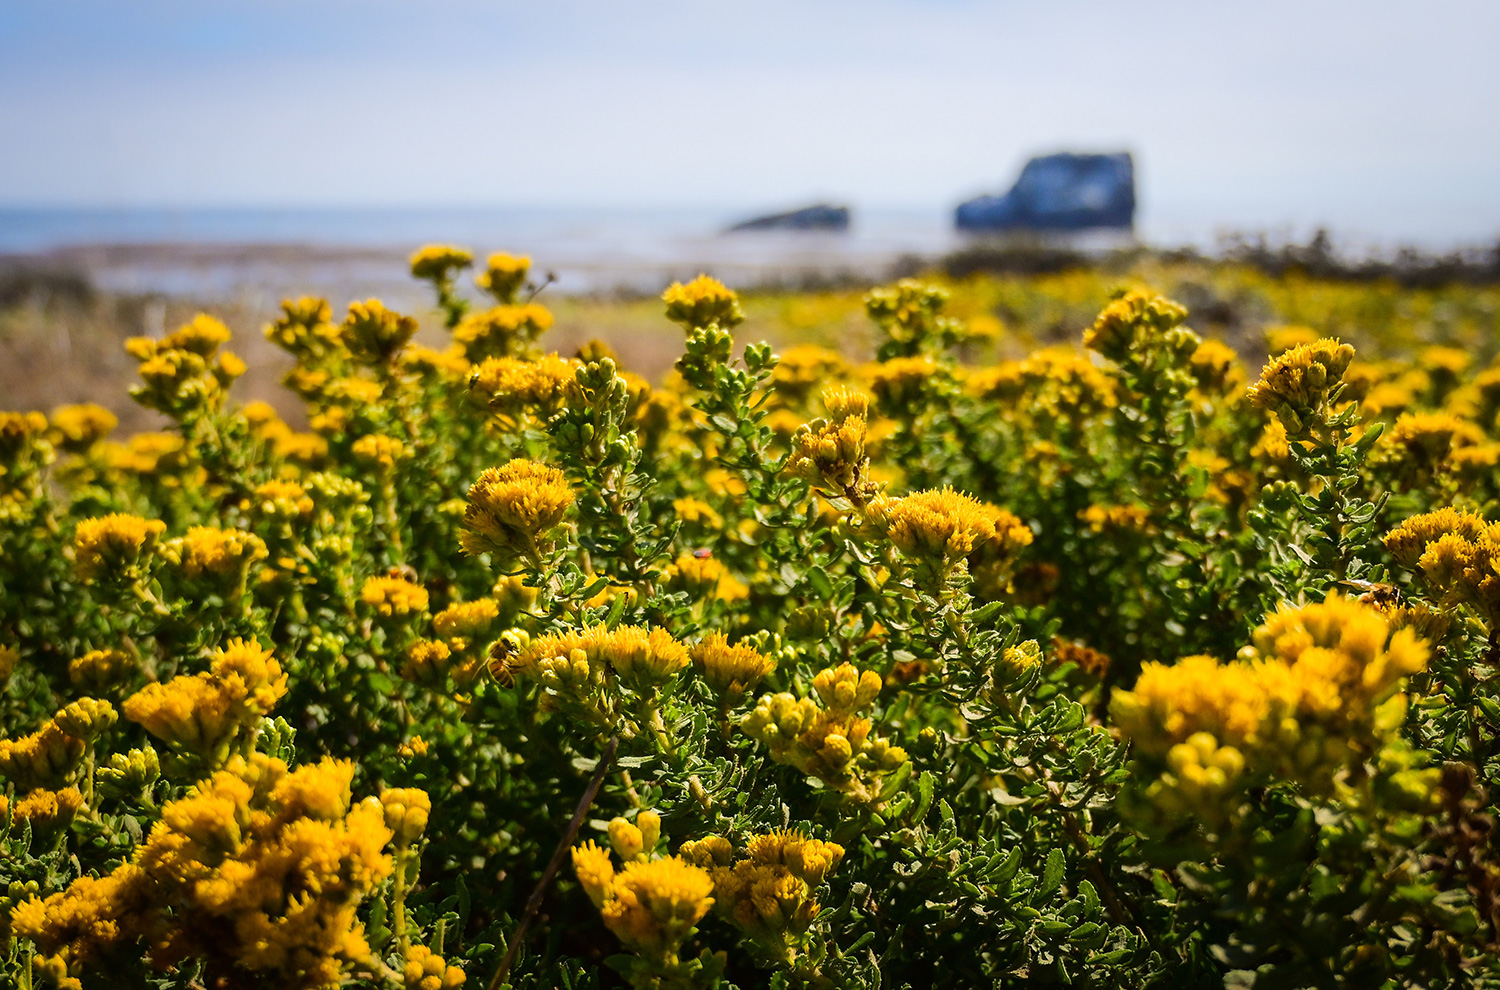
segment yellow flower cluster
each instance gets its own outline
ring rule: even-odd
[[[539,540],[560,523],[576,498],[561,471],[533,461],[516,458],[502,467],[486,469],[469,489],[460,542],[464,550],[472,556],[487,552],[494,554],[503,565],[520,558],[536,565],[540,555]]]
[[[829,415],[797,428],[791,439],[791,454],[787,462],[787,470],[802,479],[826,497],[843,499],[858,509],[875,494],[875,487],[869,476],[869,460],[866,449],[868,408],[869,398],[858,390],[839,386],[824,391],[821,399]]]
[[[80,577],[86,580],[105,579],[128,582],[141,576],[143,564],[166,529],[165,523],[159,520],[148,520],[132,515],[115,513],[104,517],[83,520],[78,524],[74,539],[75,564]]]
[[[613,678],[636,692],[649,693],[690,665],[688,649],[663,629],[622,625],[611,629],[601,624],[587,629],[546,635],[535,639],[505,662],[505,671],[539,680],[548,690],[566,699],[586,702],[601,692]]]
[[[598,910],[607,926],[628,948],[671,964],[681,946],[713,904],[713,883],[707,871],[677,856],[649,859],[650,850],[645,845],[644,830],[618,819],[625,826],[611,825],[611,840],[619,836],[621,848],[628,852],[638,849],[617,872],[608,851],[589,840],[572,850],[573,867],[581,885]],[[646,811],[638,818],[655,815]]]
[[[4,795],[0,795],[0,829],[3,829],[8,814],[16,827],[23,821],[29,823],[33,833],[41,842],[46,842],[69,825],[84,804],[83,794],[73,787],[67,787],[59,790],[35,789],[22,798],[12,803]]]
[[[1268,616],[1236,661],[1223,663],[1209,656],[1186,657],[1173,665],[1147,663],[1132,691],[1115,693],[1110,709],[1116,723],[1147,759],[1165,762],[1165,773],[1152,785],[1151,796],[1165,809],[1202,811],[1215,805],[1227,793],[1272,777],[1297,781],[1315,791],[1326,791],[1345,767],[1371,756],[1400,725],[1405,698],[1390,703],[1401,679],[1425,667],[1429,647],[1409,628],[1394,630],[1381,612],[1334,592],[1324,602],[1295,607],[1287,604]]]
[[[480,399],[496,414],[514,419],[526,413],[544,420],[556,413],[576,388],[577,361],[550,354],[533,361],[512,357],[491,357],[484,360],[471,374],[469,384],[470,394]]]
[[[473,262],[472,253],[464,249],[449,245],[427,245],[415,252],[410,259],[410,268],[413,278],[441,283],[449,283],[457,271],[471,266]]]
[[[401,439],[383,434],[371,434],[359,438],[351,446],[351,452],[357,460],[387,473],[393,471],[399,461],[405,459],[407,452]]]
[[[923,356],[895,357],[868,367],[867,372],[871,389],[884,412],[893,416],[914,416],[926,402],[930,388],[939,374],[939,366],[929,357]]]
[[[326,300],[313,297],[304,297],[297,300],[282,300],[282,313],[277,320],[266,327],[265,335],[270,341],[303,361],[316,362],[341,346],[338,328],[331,323],[332,310]]]
[[[413,945],[406,954],[402,974],[405,990],[454,990],[465,983],[466,975],[459,966],[448,965],[445,959],[425,946]]]
[[[1150,527],[1150,513],[1148,509],[1138,506],[1095,504],[1080,511],[1078,517],[1088,528],[1091,532],[1098,534],[1108,533],[1115,534],[1146,533]]]
[[[813,690],[822,704],[809,697],[800,698],[790,693],[766,694],[739,722],[745,733],[767,745],[774,760],[792,766],[863,803],[876,804],[892,796],[884,791],[902,778],[890,776],[909,766],[905,750],[871,734],[872,722],[858,713],[869,709],[882,688],[882,678],[873,671],[861,672],[849,663],[820,671],[813,680]]]
[[[746,692],[756,687],[762,678],[776,669],[776,661],[744,643],[730,645],[726,636],[721,632],[710,633],[689,649],[690,657],[708,685],[726,708],[738,704]]]
[[[1447,412],[1417,413],[1408,412],[1400,415],[1388,433],[1381,437],[1382,459],[1392,461],[1405,480],[1411,482],[1418,481],[1436,471],[1444,470],[1461,462],[1461,452],[1482,444],[1485,439],[1483,431],[1473,423]]]
[[[499,616],[499,603],[492,598],[481,598],[473,601],[455,604],[436,614],[433,619],[433,629],[437,636],[445,640],[468,640],[483,635]]]
[[[791,962],[797,938],[805,933],[822,908],[813,892],[841,862],[846,850],[838,844],[809,838],[797,830],[781,830],[749,838],[745,857],[732,862],[733,851],[729,841],[714,835],[682,844],[680,855],[708,872],[712,880],[716,910],[746,932],[780,961]]]
[[[21,904],[13,914],[13,930],[73,975],[108,951],[149,937],[151,963],[163,969],[195,956],[230,964],[289,990],[338,987],[350,962],[365,962],[370,951],[356,917],[359,902],[391,872],[391,858],[382,850],[392,837],[381,804],[373,799],[349,808],[353,763],[327,760],[289,772],[284,762],[256,754],[247,761],[238,758],[180,799],[163,806],[161,820],[129,862],[100,878],[82,877],[62,892]]]
[[[678,557],[666,570],[666,583],[673,590],[686,592],[695,602],[713,599],[729,602],[745,600],[749,595],[749,588],[731,573],[721,561],[711,557],[699,557],[692,554],[685,554]]]
[[[735,294],[719,281],[701,273],[697,278],[686,284],[674,282],[663,294],[667,318],[691,330],[714,326],[727,331],[744,321],[744,315]]]
[[[1325,402],[1330,392],[1340,383],[1354,356],[1354,348],[1333,338],[1324,338],[1311,343],[1298,345],[1272,358],[1264,368],[1258,381],[1250,386],[1247,395],[1252,405],[1275,414],[1291,436],[1299,436],[1305,431],[1309,419]]]
[[[172,570],[188,581],[197,581],[206,577],[224,583],[242,580],[250,566],[268,555],[267,547],[260,537],[247,531],[196,526],[189,529],[186,535],[166,542],[160,549],[160,555]]]
[[[376,298],[350,304],[348,315],[339,329],[340,340],[355,360],[373,367],[388,365],[410,341],[417,331],[417,322],[414,318],[389,310]]]
[[[523,305],[502,304],[467,315],[458,323],[453,332],[455,342],[461,345],[468,360],[477,363],[486,359],[510,357],[514,358],[526,356],[540,336],[552,327],[554,320],[552,313],[545,307],[537,303],[528,303]]]
[[[1042,349],[1021,360],[1009,361],[971,373],[965,383],[968,390],[982,398],[1002,401],[1036,421],[1044,422],[1059,418],[1075,423],[1113,408],[1117,403],[1114,381],[1085,356],[1070,348]]]
[[[54,443],[62,449],[72,451],[83,451],[106,437],[118,426],[118,418],[110,411],[94,402],[61,406],[54,410],[51,416],[51,433]]]
[[[84,739],[71,734],[54,717],[33,733],[16,739],[0,739],[0,774],[10,780],[21,791],[55,787],[64,782],[82,760],[87,745]]]
[[[242,359],[227,352],[216,357],[218,348],[230,339],[230,331],[221,321],[200,313],[192,321],[160,340],[140,337],[126,341],[125,350],[138,361],[143,384],[131,388],[131,396],[144,406],[172,415],[219,406],[228,386],[247,369]]]
[[[1449,605],[1465,604],[1475,609],[1492,630],[1500,629],[1500,524],[1488,522],[1475,513],[1444,507],[1408,519],[1384,538],[1385,547],[1401,565],[1419,572],[1427,583]]]
[[[1133,354],[1139,356],[1160,347],[1189,359],[1201,343],[1200,338],[1180,326],[1188,318],[1186,309],[1166,298],[1143,290],[1130,290],[1118,297],[1099,313],[1094,323],[1084,334],[1083,345],[1118,363],[1125,363]]]
[[[515,256],[505,253],[494,253],[487,258],[486,269],[475,277],[476,286],[488,292],[502,304],[512,303],[516,295],[525,283],[531,266],[531,259],[527,256]]]
[[[248,501],[247,508],[259,515],[284,519],[305,519],[312,516],[315,508],[314,502],[302,485],[288,480],[272,480],[258,485],[253,492],[253,498]]]
[[[870,507],[869,520],[883,526],[892,544],[924,572],[941,581],[976,549],[985,548],[994,556],[1009,561],[1035,538],[1031,530],[1009,511],[983,503],[950,488],[922,491],[896,499],[877,499]]]
[[[405,578],[396,576],[375,576],[366,580],[361,590],[361,600],[382,618],[400,620],[424,612],[429,605],[429,594],[423,587]]]
[[[287,692],[287,676],[270,651],[251,641],[237,639],[212,654],[210,670],[196,675],[181,675],[165,683],[153,683],[125,700],[122,706],[126,718],[143,726],[150,734],[178,749],[195,755],[208,766],[220,765],[228,756],[231,743],[241,734],[251,731]]]

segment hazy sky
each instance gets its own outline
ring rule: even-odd
[[[1162,229],[1211,221],[1257,227],[1325,222],[1355,234],[1483,241],[1500,235],[1500,4],[1497,0],[1178,2],[819,0],[504,3],[466,0],[6,0],[0,4],[0,205],[564,204],[789,206],[825,196],[864,206],[945,207],[974,192],[1003,189],[1029,154],[1064,149],[1129,149],[1136,153],[1144,223]]]

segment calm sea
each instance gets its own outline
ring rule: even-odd
[[[315,290],[333,295],[392,294],[411,289],[404,260],[418,245],[437,242],[465,245],[480,254],[497,250],[530,254],[537,272],[554,272],[561,292],[656,291],[667,282],[708,271],[733,284],[796,282],[810,276],[880,278],[904,255],[936,256],[960,244],[947,211],[861,211],[847,233],[723,233],[726,226],[754,212],[704,209],[640,210],[529,207],[525,208],[313,209],[0,209],[0,254],[38,256],[85,270],[102,289],[222,298],[252,293],[273,295]]]

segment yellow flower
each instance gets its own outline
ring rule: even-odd
[[[561,471],[532,461],[517,458],[502,467],[486,469],[468,492],[468,506],[464,518],[464,530],[460,538],[463,549],[472,556],[490,551],[506,564],[517,558],[525,558],[534,562],[539,553],[538,540],[561,522],[575,497]]]
[[[541,418],[549,417],[558,411],[576,386],[578,362],[551,354],[534,361],[508,357],[490,357],[474,370],[469,381],[469,392],[485,403],[494,413],[515,418],[526,412]]]
[[[1018,548],[1032,542],[1032,533],[1010,513],[978,501],[967,495],[947,488],[917,492],[893,501],[882,509],[890,541],[908,557],[935,568],[936,574],[945,575],[961,560],[989,541],[1000,539],[1006,546]]]
[[[606,926],[629,947],[646,953],[672,953],[679,947],[713,904],[713,882],[705,871],[676,857],[669,857],[652,861],[632,861],[614,876],[601,911]]]
[[[403,578],[391,576],[376,576],[368,579],[361,589],[361,599],[381,617],[388,619],[402,619],[428,609],[429,593],[419,585]]]
[[[724,330],[731,329],[745,320],[737,296],[720,282],[701,273],[697,278],[686,284],[675,282],[663,293],[662,299],[665,304],[667,318],[691,330],[716,326]]]
[[[1115,299],[1097,317],[1094,323],[1084,334],[1083,345],[1114,361],[1123,363],[1132,353],[1141,352],[1161,342],[1190,358],[1202,341],[1194,334],[1179,329],[1187,317],[1187,310],[1170,300],[1143,290],[1130,290]]]
[[[522,305],[503,304],[466,315],[454,328],[454,341],[461,345],[468,359],[476,363],[487,358],[522,356],[530,350],[540,336],[552,327],[555,318],[547,308],[536,302]]]
[[[413,945],[407,950],[401,976],[406,990],[452,990],[464,984],[467,976],[459,966],[448,965],[444,959],[425,946]]]
[[[273,480],[258,485],[253,491],[253,500],[249,502],[248,508],[260,515],[290,519],[311,517],[315,505],[303,486],[295,482],[283,480]]]
[[[1306,429],[1307,421],[1325,402],[1329,393],[1339,384],[1354,355],[1354,348],[1333,338],[1323,338],[1313,343],[1299,345],[1275,357],[1265,366],[1258,381],[1250,387],[1247,394],[1252,404],[1277,415],[1291,435],[1299,435]]]
[[[445,642],[429,640],[418,640],[408,648],[406,658],[400,673],[403,678],[419,684],[438,685],[442,683],[446,675],[452,654],[450,647]]]
[[[572,848],[572,861],[578,880],[596,907],[602,908],[611,893],[615,872],[608,850],[602,848],[590,840]]]
[[[1110,710],[1121,730],[1145,753],[1168,765],[1161,789],[1190,804],[1232,787],[1242,771],[1300,781],[1322,791],[1341,769],[1371,752],[1400,726],[1385,715],[1383,705],[1393,695],[1402,679],[1424,668],[1429,648],[1410,628],[1393,629],[1381,612],[1334,592],[1323,602],[1300,606],[1284,605],[1266,618],[1236,662],[1223,663],[1209,656],[1186,657],[1171,666],[1147,662],[1132,691],[1115,694]]]
[[[867,367],[871,388],[885,413],[893,415],[916,410],[925,401],[930,385],[938,374],[938,367],[932,358],[925,357],[899,357]]]
[[[118,419],[112,412],[94,403],[59,406],[51,415],[51,427],[56,443],[64,449],[74,451],[84,450],[108,436],[118,425]]]
[[[1098,534],[1107,533],[1147,533],[1150,528],[1150,510],[1139,506],[1109,505],[1092,505],[1078,513],[1078,518],[1085,523],[1091,532]]]
[[[381,434],[372,434],[361,437],[352,444],[351,452],[358,461],[375,467],[384,472],[393,471],[398,461],[403,460],[407,455],[404,444],[397,438]]]
[[[39,839],[46,841],[59,830],[67,827],[84,804],[83,796],[76,788],[68,787],[56,791],[41,789],[34,790],[13,804],[9,804],[6,798],[0,795],[0,822],[4,821],[8,808],[18,828],[21,821],[28,822]]]
[[[1209,393],[1221,395],[1229,393],[1242,386],[1245,376],[1236,351],[1218,340],[1204,340],[1193,353],[1190,359],[1190,367],[1198,383],[1199,388]]]
[[[820,418],[798,428],[791,438],[792,453],[787,462],[787,470],[829,496],[846,499],[857,508],[875,493],[875,487],[868,477],[869,463],[866,448],[868,397],[854,389],[835,387],[824,391],[822,398],[830,418]]]
[[[472,252],[449,245],[427,245],[415,252],[410,259],[410,270],[414,278],[440,283],[450,282],[456,271],[469,267],[473,261]]]
[[[499,616],[499,605],[494,599],[482,598],[473,601],[455,604],[436,614],[433,619],[433,628],[437,635],[444,640],[469,639],[485,633]]]
[[[171,540],[162,546],[160,552],[163,560],[186,580],[195,581],[207,576],[223,580],[242,577],[250,565],[267,557],[268,552],[263,541],[255,534],[240,530],[227,530],[195,525],[182,537]]]
[[[722,527],[723,523],[722,517],[706,502],[693,498],[679,498],[674,500],[673,507],[678,518],[686,526],[697,526],[707,530],[716,530]]]
[[[505,663],[508,672],[541,679],[550,686],[564,686],[575,676],[572,671],[581,663],[582,668],[577,675],[586,680],[611,674],[636,691],[648,691],[676,675],[691,663],[687,648],[662,629],[622,625],[611,629],[601,624],[585,630],[551,634],[534,639]]]
[[[407,847],[419,839],[426,828],[431,811],[431,800],[425,791],[415,788],[395,788],[383,790],[380,795],[380,801],[383,809],[385,825],[393,834],[393,840],[398,848]]]
[[[165,683],[154,683],[124,700],[122,707],[126,718],[143,726],[151,735],[181,749],[194,753],[209,766],[221,762],[227,755],[228,743],[244,729],[249,728],[270,712],[287,691],[287,676],[271,653],[252,641],[237,639],[212,654],[210,671],[194,675],[181,675]]]
[[[1403,566],[1417,570],[1428,584],[1450,605],[1467,604],[1476,609],[1492,629],[1500,628],[1500,524],[1488,522],[1477,514],[1446,507],[1408,519],[1385,537],[1384,546]]]
[[[690,656],[710,687],[726,705],[735,704],[765,676],[776,668],[775,660],[742,643],[731,646],[723,632],[711,632],[689,650]]]
[[[695,601],[711,598],[729,602],[744,600],[749,596],[749,588],[735,577],[721,561],[711,557],[699,557],[693,554],[680,555],[666,570],[666,582],[674,590],[686,591]]]
[[[81,578],[89,580],[105,577],[116,580],[130,579],[139,575],[139,566],[166,528],[165,523],[126,514],[115,513],[104,517],[84,520],[79,523],[74,538],[75,563]]]
[[[476,285],[494,296],[501,304],[512,303],[517,293],[525,283],[530,269],[531,259],[527,256],[514,256],[504,253],[494,253],[487,258],[486,270],[478,274],[475,279]]]
[[[822,909],[812,892],[842,860],[845,851],[839,844],[806,838],[800,831],[784,830],[750,837],[746,857],[730,865],[732,847],[718,835],[682,845],[682,854],[694,859],[700,867],[708,869],[713,880],[716,910],[756,939],[785,954],[790,939],[804,933]]]
[[[418,329],[416,320],[387,309],[378,299],[371,299],[364,302],[350,303],[348,316],[340,327],[340,339],[355,360],[370,366],[388,364],[410,341]]]
[[[49,720],[37,732],[15,739],[0,739],[0,774],[11,780],[21,792],[39,788],[56,786],[65,780],[83,757],[86,747],[85,741],[66,732],[56,720]]]

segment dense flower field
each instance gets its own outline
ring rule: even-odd
[[[112,441],[113,415],[93,404],[0,415],[0,776],[0,973],[8,986],[238,988],[1090,986],[1393,987],[1500,985],[1500,864],[1493,833],[1500,726],[1500,365],[1485,366],[1500,328],[1500,292],[1266,282],[1256,290],[1304,323],[1219,341],[1184,307],[1140,284],[1122,284],[1097,316],[1067,326],[1097,275],[939,285],[909,279],[864,295],[873,361],[819,346],[738,345],[742,301],[709,277],[670,287],[662,301],[685,338],[674,372],[657,385],[621,369],[605,345],[548,354],[549,311],[532,297],[527,259],[494,255],[477,275],[482,305],[460,290],[468,252],[432,246],[413,257],[412,275],[432,283],[450,347],[418,346],[416,320],[369,300],[336,315],[323,299],[290,300],[266,336],[296,359],[285,384],[306,403],[306,431],[230,393],[244,366],[211,316],[128,346],[141,376],[131,395],[174,428]],[[787,325],[816,329],[848,315],[838,296],[789,299]],[[1025,351],[1017,342],[1061,328],[1074,340]]]

